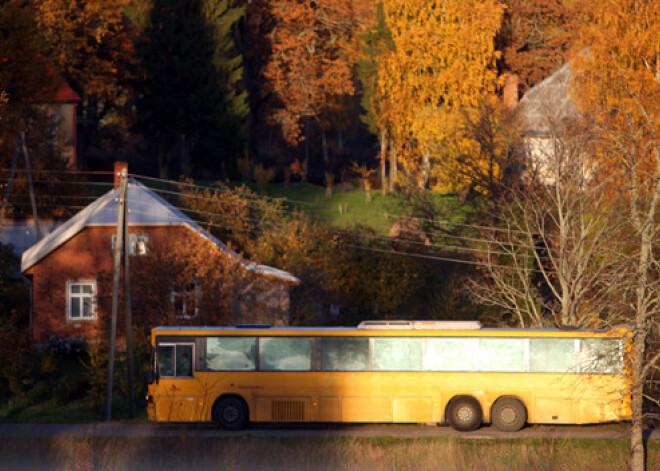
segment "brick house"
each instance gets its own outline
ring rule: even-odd
[[[244,260],[234,251],[153,191],[135,180],[129,179],[127,192],[131,295],[134,322],[147,328],[164,323],[219,325],[242,323],[266,323],[285,326],[288,322],[289,292],[300,281],[288,272]],[[113,247],[116,235],[119,189],[116,177],[115,188],[93,202],[28,250],[23,253],[21,271],[31,278],[31,331],[33,340],[38,343],[47,342],[51,335],[62,337],[84,336],[89,342],[107,338],[111,308],[113,265]],[[121,336],[123,313],[119,314],[119,332]],[[120,301],[120,313],[124,304]]]

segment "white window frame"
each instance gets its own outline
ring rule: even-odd
[[[149,235],[142,233],[129,233],[128,238],[129,256],[146,256],[149,251]],[[111,234],[111,248],[114,253],[116,246],[116,234]]]
[[[97,317],[97,281],[95,280],[79,280],[75,281],[71,280],[67,281],[66,286],[66,302],[67,320],[71,322],[95,321]],[[92,311],[90,316],[84,316],[84,298],[91,298],[92,304]],[[80,293],[73,293],[73,286],[84,286],[82,285],[91,286],[92,288],[92,293],[82,293],[82,289]],[[72,316],[73,299],[80,299],[80,316],[76,317]]]
[[[199,306],[201,290],[201,279],[196,277],[193,282],[188,285],[193,289],[185,289],[181,291],[171,290],[170,295],[170,301],[175,318],[180,319],[185,319],[187,320],[197,318],[199,314]],[[176,304],[177,298],[182,298],[182,312],[176,312]],[[188,305],[191,304],[192,312],[188,312]]]

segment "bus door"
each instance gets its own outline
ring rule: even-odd
[[[157,373],[157,383],[155,389],[156,416],[158,421],[190,422],[199,421],[201,412],[197,406],[199,399],[199,383],[195,376],[195,343],[191,341],[181,342],[159,342],[156,351]]]

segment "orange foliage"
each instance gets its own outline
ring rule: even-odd
[[[494,49],[494,38],[501,24],[504,6],[495,0],[451,0],[439,4],[425,0],[385,0],[384,5],[387,25],[392,33],[394,49],[385,53],[379,68],[375,100],[381,104],[374,109],[384,110],[375,118],[379,127],[387,129],[397,148],[409,147],[409,156],[426,157],[451,136],[462,118],[462,111],[478,105],[484,95],[495,91],[497,84],[495,61],[500,54]],[[410,168],[421,167],[413,162],[402,162]],[[429,166],[428,160],[420,165]]]
[[[603,149],[600,155],[612,157],[599,161],[601,171],[607,174],[617,173],[624,159],[619,158],[623,147],[637,140],[634,148],[639,155],[637,165],[641,165],[644,170],[638,175],[649,175],[655,172],[655,157],[652,153],[653,146],[639,145],[639,140],[656,139],[660,132],[660,3],[654,0],[642,0],[630,1],[608,0],[597,1],[583,0],[577,4],[575,22],[580,25],[573,53],[572,64],[574,75],[574,98],[585,115],[594,118],[601,129],[605,129],[617,147],[613,149]]]
[[[141,282],[135,284],[132,293],[132,306],[134,312],[139,312],[140,316],[135,316],[136,326],[148,328],[158,325],[185,324],[226,325],[230,323],[230,301],[232,292],[247,272],[239,267],[237,261],[219,251],[207,241],[191,233],[181,238],[170,237],[144,257],[132,257],[131,262],[131,278]],[[184,303],[186,307],[186,318],[182,317]],[[171,292],[176,293],[176,299],[172,299]]]
[[[515,73],[521,78],[521,92],[525,91],[548,76],[563,64],[565,54],[569,46],[570,38],[566,4],[561,0],[503,0],[507,7],[504,13],[502,29],[498,37],[499,46],[503,53],[503,61],[505,70]]]
[[[131,4],[131,0],[33,0],[37,13],[37,21],[42,31],[49,41],[52,51],[51,55],[58,72],[63,73],[76,89],[86,94],[108,100],[117,100],[121,94],[128,72],[127,62],[132,52],[132,37],[135,29],[124,15],[124,9]]]
[[[356,27],[352,0],[328,0],[316,2],[301,2],[297,0],[280,0],[272,5],[275,24],[272,33],[272,53],[270,62],[266,66],[265,74],[282,106],[273,113],[273,119],[281,126],[286,139],[295,144],[301,140],[301,117],[318,117],[332,96],[354,93],[352,70],[357,60]]]

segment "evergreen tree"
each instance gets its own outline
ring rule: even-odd
[[[218,172],[223,166],[223,161],[233,160],[244,139],[243,122],[247,114],[246,95],[236,90],[242,74],[240,57],[232,57],[233,39],[231,35],[244,10],[231,7],[230,0],[155,0],[149,15],[148,24],[135,45],[138,64],[137,93],[137,128],[149,142],[158,155],[161,176],[166,177],[195,168]]]

